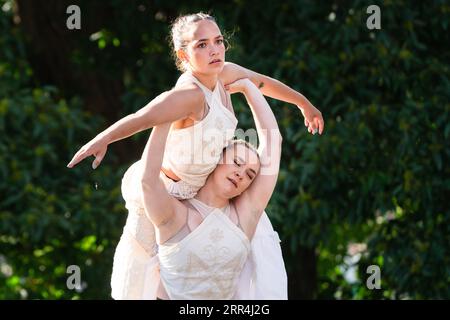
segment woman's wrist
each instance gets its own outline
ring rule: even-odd
[[[251,93],[252,89],[257,89],[257,88],[251,80],[247,78],[243,79],[243,86],[242,93],[246,95],[247,94]]]
[[[111,138],[109,134],[107,133],[101,133],[96,136],[96,140],[102,143],[103,144],[109,145],[111,142]]]
[[[303,111],[309,109],[312,105],[310,103],[302,94],[298,93],[299,96],[298,97],[296,100],[296,106]]]

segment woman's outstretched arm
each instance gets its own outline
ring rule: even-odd
[[[239,79],[246,78],[250,79],[260,90],[264,95],[272,98],[296,105],[301,111],[304,117],[304,122],[307,127],[309,132],[314,133],[316,128],[321,135],[324,128],[324,121],[321,112],[311,104],[311,103],[305,96],[279,81],[268,76],[264,75],[258,73],[231,62],[226,62],[223,70],[220,75],[222,80],[226,85]]]
[[[115,123],[99,134],[80,149],[74,156],[67,166],[71,168],[87,157],[92,156],[96,156],[92,166],[94,169],[99,165],[106,153],[108,144],[128,137],[136,133],[147,129],[159,124],[176,121],[201,112],[204,105],[204,96],[200,88],[193,84],[185,87],[170,90],[161,94],[145,106],[136,112],[125,117]]]
[[[258,152],[261,165],[259,173],[248,189],[241,194],[236,201],[246,207],[246,212],[253,212],[257,222],[266,207],[272,195],[277,181],[279,170],[281,154],[282,139],[276,119],[269,105],[257,87],[248,79],[237,80],[239,82],[237,91],[243,92],[250,106],[254,119],[257,131],[259,143]],[[236,86],[232,84],[231,87]]]

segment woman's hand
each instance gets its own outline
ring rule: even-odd
[[[225,89],[231,94],[239,92],[244,93],[245,93],[248,88],[248,85],[252,83],[251,82],[250,79],[246,78],[242,78],[230,83],[225,85]]]
[[[97,136],[89,142],[82,147],[74,156],[67,166],[69,168],[71,168],[80,162],[84,159],[90,156],[95,156],[95,159],[92,164],[92,169],[96,169],[102,160],[106,153],[108,144],[105,138],[99,137]]]
[[[317,133],[317,130],[321,135],[322,134],[324,127],[324,121],[321,112],[311,104],[309,103],[307,104],[306,105],[302,107],[298,106],[301,111],[303,116],[304,116],[304,123],[307,128],[308,126],[308,132],[309,132],[313,134]]]

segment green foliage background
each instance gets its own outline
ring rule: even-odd
[[[267,211],[280,234],[290,281],[290,298],[304,297],[292,283],[303,284],[298,269],[304,262],[298,252],[307,249],[313,252],[317,277],[315,286],[309,287],[307,297],[333,299],[450,299],[450,210],[446,201],[450,192],[449,146],[450,126],[449,36],[450,6],[447,1],[420,2],[398,1],[371,2],[361,1],[314,2],[310,1],[233,1],[214,5],[207,1],[174,2],[113,0],[108,2],[108,9],[115,14],[97,30],[94,38],[73,33],[77,46],[70,54],[71,65],[61,72],[95,70],[105,76],[121,80],[124,88],[117,117],[136,111],[159,93],[173,86],[178,76],[166,41],[170,19],[182,13],[212,11],[223,31],[231,36],[232,49],[227,53],[227,59],[282,81],[305,95],[324,115],[326,129],[322,137],[309,135],[303,125],[303,119],[295,107],[270,99],[284,136],[282,169],[276,191]],[[112,257],[127,215],[120,192],[120,180],[131,160],[117,159],[112,146],[102,165],[93,172],[88,161],[69,171],[65,166],[78,148],[110,123],[88,109],[82,95],[69,95],[59,88],[38,80],[30,63],[25,34],[13,18],[14,1],[0,0],[0,29],[0,298],[77,299],[109,298]],[[82,271],[83,291],[70,291],[66,286],[68,265],[79,265]],[[366,7],[377,3],[381,9],[381,30],[368,30]],[[368,290],[366,267],[373,264],[381,267],[381,290]],[[243,129],[252,126],[251,114],[240,98],[232,97]],[[73,1],[81,7],[83,19],[102,7],[99,1]],[[144,148],[146,134],[131,138]],[[356,273],[352,280],[345,276],[350,269]]]

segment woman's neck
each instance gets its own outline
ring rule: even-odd
[[[194,71],[191,71],[192,75],[193,75],[205,86],[210,90],[213,92],[217,84],[219,78],[217,74],[214,74],[210,75],[198,73]]]
[[[230,199],[221,197],[214,192],[214,188],[205,187],[206,185],[200,189],[195,197],[198,200],[202,202],[211,207],[217,208],[221,208],[225,207],[229,204],[229,200]]]

